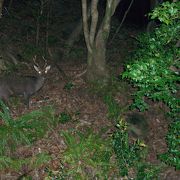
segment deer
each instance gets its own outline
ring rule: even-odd
[[[43,57],[44,61],[45,59],[45,64],[43,68],[39,68],[41,67],[36,63],[36,56],[33,57],[34,64],[33,66],[35,70],[37,73],[37,75],[33,76],[17,76],[13,75],[5,76],[0,78],[0,98],[6,105],[10,104],[8,102],[9,97],[12,96],[23,96],[25,101],[25,105],[29,108],[29,103],[30,97],[40,90],[43,86],[46,78],[45,79],[45,74],[47,74],[51,67],[50,65],[47,65],[47,60]]]

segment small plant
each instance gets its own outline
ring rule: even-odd
[[[65,142],[67,146],[67,148],[63,154],[62,157],[62,161],[66,167],[66,173],[67,177],[82,179],[95,178],[107,178],[110,171],[114,166],[114,165],[110,163],[110,159],[112,151],[109,145],[108,140],[105,140],[98,136],[93,133],[87,133],[83,134],[79,132],[73,132],[71,133],[67,132],[63,132],[62,134],[65,139]]]
[[[75,85],[71,82],[69,82],[65,84],[64,89],[67,90],[71,90],[74,86]]]
[[[122,118],[117,125],[118,130],[114,133],[113,140],[113,146],[116,157],[118,163],[120,174],[123,176],[127,176],[130,169],[131,168],[136,168],[138,164],[139,164],[144,160],[146,149],[146,145],[142,142],[138,140],[132,144],[129,143],[129,138],[127,128],[127,124]]]
[[[160,172],[161,168],[160,166],[156,166],[151,164],[143,163],[141,164],[137,167],[137,174],[135,180],[148,180],[155,179],[159,179],[158,176]]]
[[[108,108],[108,118],[112,119],[116,119],[114,120],[118,119],[118,118],[121,113],[121,109],[117,102],[115,101],[113,96],[111,95],[106,95],[104,98],[104,102],[107,104]]]
[[[168,152],[160,155],[159,156],[160,159],[167,164],[176,168],[176,170],[180,170],[180,121],[176,121],[176,122],[171,123],[168,133],[166,137],[168,148]]]
[[[59,122],[64,123],[68,122],[72,119],[71,115],[65,112],[62,112],[59,117]]]

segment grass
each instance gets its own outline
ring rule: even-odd
[[[34,160],[33,159],[41,164],[40,162],[44,162],[43,159],[46,161],[48,156],[42,153],[31,159],[31,157],[23,159],[19,158],[17,158],[13,155],[16,151],[18,147],[27,145],[31,146],[35,141],[41,138],[48,132],[50,126],[51,127],[55,125],[56,118],[55,120],[54,112],[52,107],[45,107],[39,110],[33,111],[15,119],[11,116],[9,110],[4,104],[1,100],[0,102],[1,107],[2,111],[0,113],[0,117],[2,121],[2,125],[0,127],[0,140],[1,138],[0,145],[0,169],[2,170],[7,168],[18,169],[24,164],[31,164],[30,161]],[[32,165],[36,164],[34,161]]]
[[[85,179],[92,178],[108,178],[110,173],[112,172],[115,166],[114,165],[111,161],[112,151],[111,144],[109,140],[102,139],[99,135],[94,133],[91,131],[87,131],[87,133],[83,133],[75,131],[69,132],[65,132],[65,131],[61,133],[65,141],[65,143],[67,147],[63,154],[62,155],[62,162],[64,169],[63,176],[66,176],[66,178]],[[63,174],[59,174],[60,177]]]

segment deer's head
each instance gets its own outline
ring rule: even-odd
[[[47,61],[43,56],[44,62],[44,66],[42,67],[40,67],[36,61],[36,57],[35,55],[33,59],[34,65],[33,66],[36,71],[38,74],[39,75],[41,76],[47,74],[50,69],[51,69],[51,66],[49,65],[47,65]]]

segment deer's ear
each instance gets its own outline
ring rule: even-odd
[[[41,74],[41,72],[37,66],[35,65],[33,66],[36,71],[40,74]]]
[[[51,66],[49,64],[45,69],[45,73],[46,73],[50,70]]]

